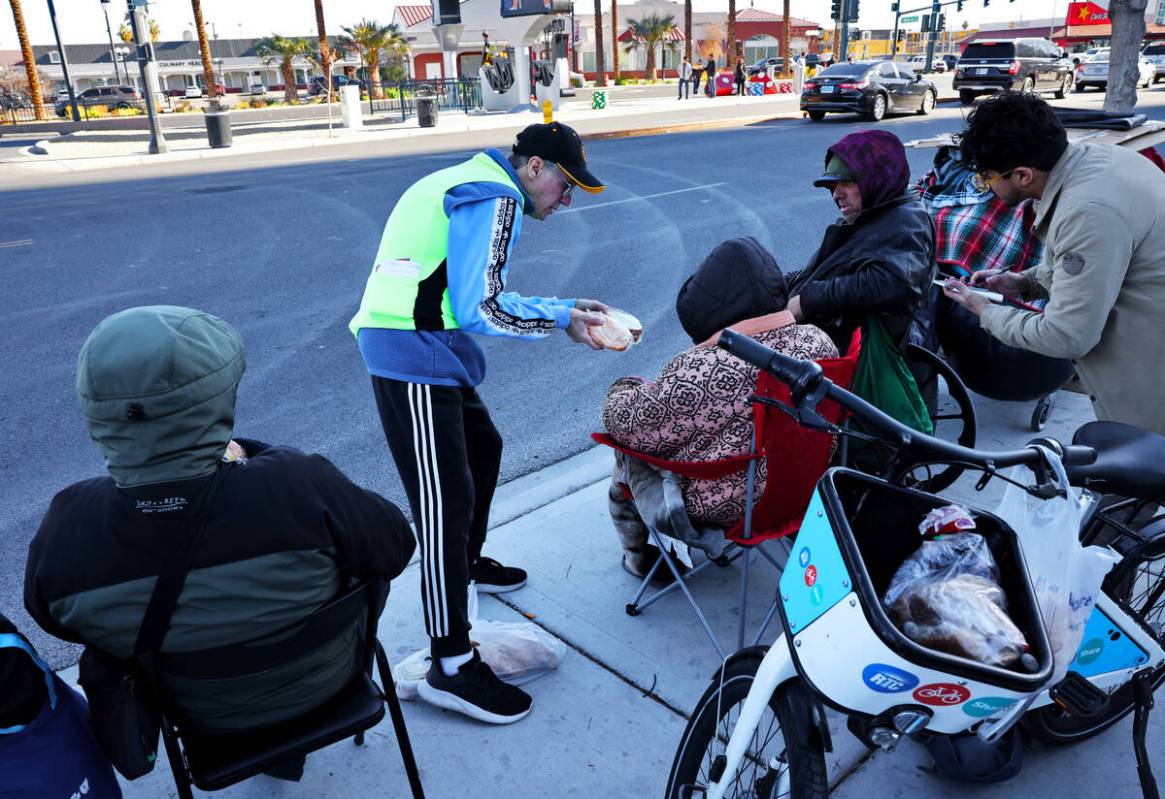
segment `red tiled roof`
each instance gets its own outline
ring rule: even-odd
[[[432,18],[432,5],[398,5],[395,9],[399,12],[406,27],[410,27],[426,21]]]
[[[783,16],[772,12],[753,8],[750,8],[739,11],[736,15],[736,22],[779,22],[783,21]],[[794,17],[791,17],[791,27],[820,27],[817,23],[807,20]]]

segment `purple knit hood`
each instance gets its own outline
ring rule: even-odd
[[[834,154],[856,175],[861,194],[863,212],[870,211],[899,197],[905,192],[909,179],[909,169],[903,144],[894,134],[881,130],[863,130],[846,135],[829,149],[824,156],[826,165]]]

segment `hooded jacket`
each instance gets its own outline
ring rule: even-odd
[[[824,164],[836,155],[857,176],[863,211],[851,225],[840,221],[828,227],[821,244],[804,269],[790,277],[790,295],[799,295],[804,320],[823,327],[841,350],[847,346],[853,332],[870,314],[879,313],[888,332],[899,342],[903,341],[917,307],[926,294],[935,271],[935,234],[932,219],[907,189],[909,170],[902,143],[887,131],[859,131],[843,137],[825,153]]]
[[[233,431],[235,393],[243,368],[243,347],[238,334],[220,319],[191,309],[161,306],[126,310],[101,322],[85,343],[78,362],[77,393],[93,439],[106,458],[111,476],[86,479],[55,496],[30,546],[25,579],[25,607],[49,634],[96,648],[115,658],[130,658],[158,573],[187,529],[215,469],[227,470],[208,510],[205,533],[183,587],[161,650],[168,653],[263,641],[296,624],[337,595],[351,580],[400,574],[416,546],[405,518],[392,503],[351,483],[325,458],[239,438],[250,458],[223,464],[220,459]],[[328,644],[268,673],[209,682],[164,677],[175,701],[192,723],[209,730],[235,730],[275,723],[300,714],[331,698],[358,669],[357,628],[340,630]]]

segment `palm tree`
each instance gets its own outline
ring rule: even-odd
[[[44,120],[48,118],[44,105],[41,86],[22,11],[20,0],[10,0],[11,7],[26,73],[30,95],[34,107],[35,119]]]
[[[127,12],[117,34],[124,42],[129,43],[133,41],[132,29],[130,20],[132,12]],[[157,22],[153,19],[149,17],[148,21],[150,37],[150,42],[157,42],[160,35],[160,29]]]
[[[790,52],[791,38],[790,5],[790,0],[784,0],[783,9],[781,55],[783,59],[782,74],[786,77],[790,77],[792,73],[791,70],[792,60]]]
[[[310,52],[310,47],[306,41],[300,38],[288,37],[273,34],[256,42],[255,51],[267,64],[277,60],[280,62],[280,70],[283,82],[285,99],[289,104],[298,104],[298,97],[293,62],[296,57],[306,57]]]
[[[595,10],[595,28],[596,34],[595,39],[596,61],[596,86],[603,87],[607,86],[605,71],[605,64],[603,34],[602,9],[602,0],[594,0]]]
[[[212,102],[213,106],[218,95],[217,82],[214,74],[213,63],[204,24],[201,7],[201,0],[191,0],[195,26],[199,44],[200,55],[203,69],[204,82],[207,90],[207,96]]]
[[[646,69],[650,74],[652,80],[656,80],[656,50],[662,44],[670,47],[674,47],[670,40],[671,34],[676,28],[674,17],[670,15],[666,16],[652,15],[639,20],[629,19],[627,30],[631,33],[631,41],[626,48],[629,53],[641,45],[646,48]]]
[[[330,69],[332,61],[332,55],[326,33],[322,0],[315,0],[315,9],[317,25],[319,53],[318,60],[320,68],[324,76],[324,80],[327,87],[327,99],[330,103],[332,99],[331,73]]]
[[[684,51],[685,57],[690,60],[692,55],[692,47],[691,43],[692,37],[692,4],[691,0],[685,0],[684,6],[684,39],[685,37]]]
[[[727,35],[727,52],[725,64],[731,68],[737,56],[736,43],[736,5],[735,0],[728,0]]]
[[[618,23],[617,0],[611,0],[612,47],[613,71],[614,78],[617,82],[620,76],[619,51],[618,34]]]
[[[128,23],[123,22],[119,27],[117,35],[123,43],[130,44],[133,40],[132,29]]]
[[[371,98],[382,99],[383,95],[380,73],[380,62],[382,53],[389,55],[402,53],[408,46],[403,34],[396,24],[382,25],[374,20],[362,19],[356,26],[342,28],[347,35],[339,40],[344,48],[360,52],[366,65],[370,81]]]

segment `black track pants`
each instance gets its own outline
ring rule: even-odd
[[[372,376],[372,383],[385,436],[408,498],[420,544],[422,606],[433,657],[455,656],[470,651],[467,605],[469,566],[478,559],[485,540],[490,506],[498,478],[503,441],[490,419],[489,413],[474,389],[410,383]]]

